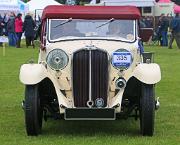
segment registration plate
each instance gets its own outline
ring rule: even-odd
[[[112,62],[115,67],[122,68],[127,68],[131,65],[132,61],[132,57],[130,52],[117,52],[113,53],[113,55]]]

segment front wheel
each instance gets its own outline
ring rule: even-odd
[[[144,84],[142,84],[141,92],[140,105],[140,126],[141,134],[144,136],[153,136],[154,130],[154,126],[155,110],[155,106],[154,89],[154,85]]]
[[[26,129],[27,135],[33,136],[37,136],[41,131],[42,125],[42,121],[43,111],[39,95],[38,89],[38,85],[26,85],[25,92],[25,119]]]

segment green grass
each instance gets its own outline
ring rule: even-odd
[[[111,145],[109,144],[118,145],[124,144],[131,145],[176,145],[180,143],[180,51],[176,48],[171,50],[157,46],[146,46],[146,50],[155,52],[155,61],[160,65],[162,73],[162,80],[156,87],[156,96],[160,97],[161,105],[160,110],[156,111],[155,128],[155,133],[153,137],[142,137],[139,133],[139,122],[134,120],[133,118],[127,120],[107,121],[73,121],[53,120],[49,120],[43,124],[43,133],[37,137],[29,137],[26,135],[24,121],[24,113],[21,107],[21,102],[24,97],[24,86],[19,81],[19,73],[20,65],[27,62],[32,58],[37,58],[38,54],[38,50],[29,48],[6,48],[6,56],[3,57],[1,46],[0,49],[0,145],[56,145],[54,144],[63,145],[78,145],[82,144],[93,145]]]

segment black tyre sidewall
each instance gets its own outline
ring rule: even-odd
[[[42,122],[42,107],[40,101],[40,99],[38,91],[38,85],[27,85],[25,89],[25,121],[27,134],[31,136],[38,135],[40,132],[41,134]]]
[[[155,107],[154,90],[154,85],[142,84],[142,88],[140,102],[140,126],[141,134],[144,136],[153,136],[154,130],[154,125],[155,111]]]

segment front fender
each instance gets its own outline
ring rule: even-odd
[[[146,64],[148,63],[141,63],[143,64],[139,64],[135,69],[133,72],[133,76],[137,78],[140,81],[147,84],[155,84],[161,80],[161,73],[160,68],[158,64],[154,63]]]
[[[22,65],[20,69],[20,73],[19,78],[22,83],[28,85],[36,84],[43,80],[43,79],[47,77],[47,71],[45,67],[41,64],[26,64]]]

